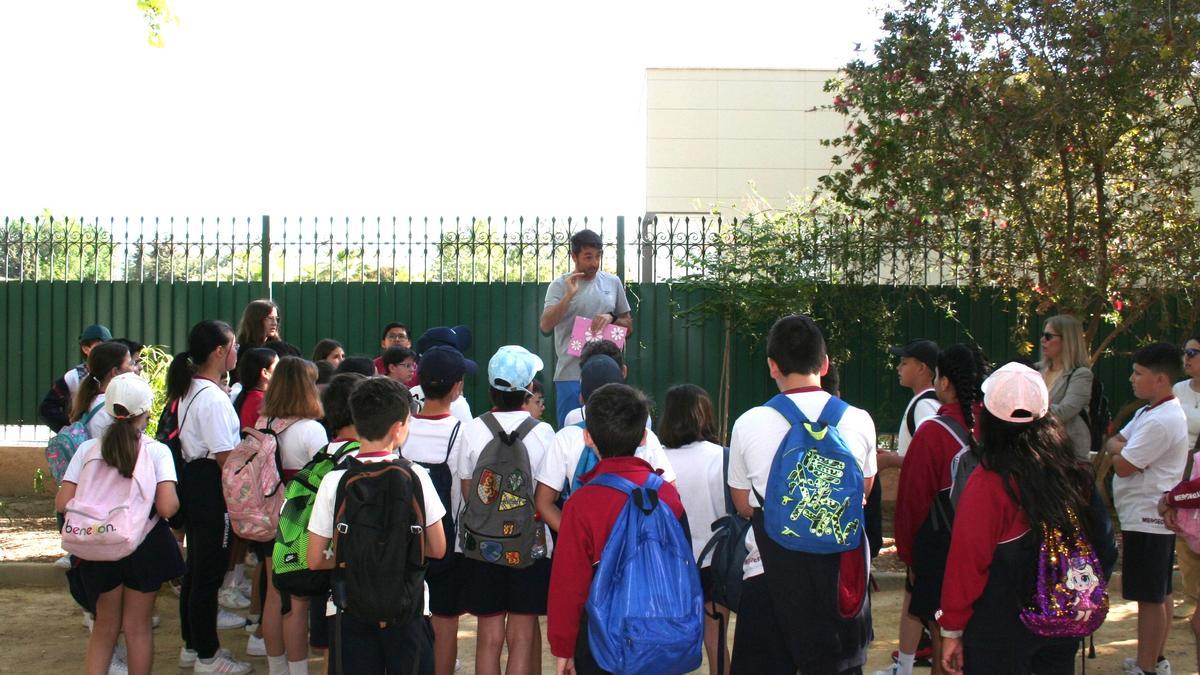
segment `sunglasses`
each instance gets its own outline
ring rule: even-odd
[[[1194,348],[1188,348],[1184,350],[1184,354],[1186,358],[1192,358],[1200,354],[1200,349]]]
[[[1041,335],[1041,340],[1049,342],[1060,335],[1048,332],[1043,332]]]

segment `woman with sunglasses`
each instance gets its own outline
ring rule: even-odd
[[[1082,462],[1090,462],[1091,434],[1083,416],[1090,403],[1094,378],[1090,367],[1088,350],[1080,321],[1072,315],[1057,315],[1047,320],[1041,335],[1041,359],[1036,365],[1049,391],[1050,409],[1059,419],[1064,426],[1071,441],[1076,459]]]

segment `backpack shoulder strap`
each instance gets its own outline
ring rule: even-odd
[[[94,416],[104,407],[104,403],[102,402],[92,408],[79,420],[84,426],[88,425]]]
[[[493,413],[489,411],[480,416],[489,432],[495,437],[504,437],[506,433]]]
[[[835,396],[831,396],[823,408],[818,417],[818,422],[828,426],[837,426],[840,422],[844,414],[850,407],[845,401]]]
[[[511,436],[515,439],[519,439],[523,440],[533,429],[537,427],[540,422],[529,415],[513,432]]]
[[[448,463],[451,452],[461,428],[462,423],[459,420],[455,425],[450,435],[447,445],[445,457],[442,463]]]
[[[791,426],[802,424],[808,421],[798,407],[787,395],[780,393],[768,400],[764,405],[777,411],[788,421]]]
[[[962,447],[971,447],[970,438],[966,430],[961,423],[957,420],[951,417],[943,415],[937,415],[929,419],[944,428],[957,439]]]
[[[352,440],[344,443],[332,456],[335,465],[340,463],[349,453],[360,448],[361,446],[360,442],[356,440]]]
[[[928,390],[917,396],[909,407],[906,416],[906,424],[910,437],[915,433],[917,424],[915,418],[917,406],[923,401],[928,400],[937,400],[936,392],[932,390]]]
[[[622,477],[612,473],[602,473],[593,478],[588,484],[606,487],[619,491],[628,496],[639,487],[630,481]]]
[[[730,456],[731,452],[730,447],[726,446],[723,449],[723,490],[725,502],[725,506],[726,514],[734,514],[736,510],[733,504],[732,495],[728,482]]]

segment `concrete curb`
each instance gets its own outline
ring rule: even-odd
[[[57,567],[52,562],[6,562],[0,564],[0,587],[51,587],[66,586],[65,570]]]

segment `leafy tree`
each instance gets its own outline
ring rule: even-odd
[[[724,345],[717,407],[721,437],[725,438],[729,427],[732,374],[736,334],[750,343],[760,343],[773,322],[783,316],[801,312],[819,321],[825,334],[832,361],[844,364],[853,356],[846,345],[856,342],[855,333],[876,336],[880,349],[885,348],[896,314],[872,279],[857,247],[857,229],[848,226],[847,211],[835,204],[819,202],[806,206],[797,204],[786,210],[754,212],[740,220],[719,221],[716,228],[702,236],[701,246],[693,246],[677,261],[691,272],[677,280],[676,316],[692,326],[716,319],[724,326]]]
[[[903,284],[949,283],[1008,288],[1028,316],[1053,311],[1071,311],[1084,321],[1094,361],[1148,311],[1161,316],[1165,328],[1195,320],[1194,281],[1200,274],[1200,233],[1195,192],[1200,176],[1200,115],[1197,111],[1200,1],[1148,2],[1141,0],[906,0],[883,16],[884,35],[874,47],[875,62],[853,61],[826,88],[835,94],[831,107],[847,117],[846,133],[826,142],[835,149],[835,171],[821,179],[824,189],[852,211],[851,222],[862,227],[861,249],[875,255],[866,265],[881,265],[890,281]]]
[[[139,239],[126,246],[126,278],[130,280],[179,280],[262,281],[261,256],[257,249],[248,245],[190,241],[177,241],[174,235],[170,234],[152,239]]]
[[[162,28],[165,23],[178,23],[178,19],[171,11],[167,0],[137,0],[137,7],[146,22],[148,31],[147,37],[148,43],[152,46],[160,48],[165,44],[162,35]]]
[[[19,219],[6,221],[0,234],[0,277],[13,280],[106,280],[111,279],[115,247],[107,230],[97,225],[85,225],[72,218],[55,217],[47,210],[42,215],[31,220]]]

